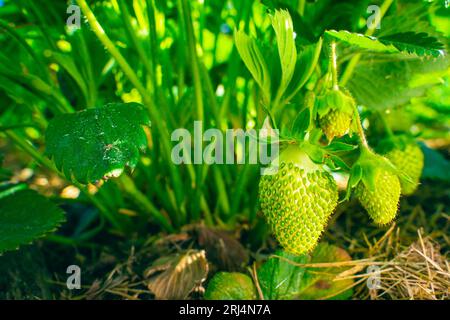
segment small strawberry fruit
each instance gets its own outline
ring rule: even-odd
[[[276,237],[287,252],[299,255],[309,252],[314,248],[318,241],[330,216],[336,207],[338,198],[338,192],[336,184],[332,176],[319,165],[315,164],[298,146],[290,146],[282,152],[278,160],[279,168],[272,164],[271,169],[278,169],[275,174],[262,176],[259,187],[259,197],[262,210]]]
[[[392,163],[404,176],[400,178],[402,194],[407,195],[414,193],[418,186],[424,163],[424,155],[418,144],[412,139],[405,136],[399,136],[390,139],[391,144],[381,143],[385,146],[390,144],[390,148],[384,147],[384,154]]]
[[[355,194],[362,205],[376,224],[383,225],[390,223],[395,217],[397,212],[401,189],[399,179],[396,173],[395,167],[385,158],[366,149],[363,149],[360,157],[352,170],[352,176],[354,173],[354,168],[359,168],[360,176],[360,181],[356,184]],[[353,181],[351,176],[350,181]]]
[[[339,89],[334,89],[330,90],[326,90],[325,94],[318,98],[317,107],[318,116],[319,120],[319,124],[330,142],[335,137],[340,137],[344,135],[349,131],[355,108],[355,102],[351,96]]]

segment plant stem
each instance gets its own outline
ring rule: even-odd
[[[104,30],[87,4],[85,0],[77,0],[77,2],[88,21],[93,31],[97,37],[110,53],[117,62],[122,69],[124,73],[141,94],[144,101],[150,102],[151,100],[145,88],[139,80],[136,74],[119,51],[114,44],[107,35]]]
[[[203,121],[204,116],[203,115],[204,112],[203,107],[203,99],[201,78],[200,75],[198,58],[196,48],[196,41],[194,32],[193,28],[192,17],[190,10],[189,4],[187,0],[180,0],[183,13],[187,39],[188,45],[188,55],[191,59],[190,64],[193,80],[195,93],[195,97],[197,116],[197,121]]]
[[[356,53],[352,58],[348,64],[344,72],[341,77],[340,81],[340,85],[345,86],[349,80],[356,66],[361,58],[361,53]],[[380,9],[380,21],[384,16],[393,2],[393,0],[385,0],[381,6]],[[375,31],[375,28],[371,28],[373,29],[368,29],[365,33],[366,36],[372,36]]]
[[[335,41],[334,41],[332,41],[331,46],[330,65],[331,70],[332,74],[332,78],[333,88],[335,90],[339,90],[338,80],[337,65],[336,43]]]
[[[362,126],[360,115],[358,111],[356,105],[354,110],[355,114],[355,119],[357,127],[358,133],[358,135],[360,139],[360,146],[366,148],[366,149],[370,149],[369,144],[368,146],[367,140],[365,135],[364,130]]]
[[[131,18],[127,5],[124,0],[120,0],[118,1],[121,12],[122,20],[126,30],[129,38],[133,44],[140,59],[144,65],[145,68],[153,82],[153,78],[154,80],[153,69],[150,64],[150,60],[146,56],[144,51],[134,31],[130,21]],[[155,90],[154,86],[152,89]],[[156,83],[153,84],[156,86]]]
[[[147,8],[147,15],[149,28],[150,52],[152,71],[151,75],[153,76],[153,85],[156,91],[158,89],[157,72],[157,66],[159,65],[158,52],[158,45],[156,29],[155,8],[155,0],[146,0]]]
[[[53,171],[56,171],[56,169],[51,161],[43,156],[25,139],[14,132],[10,130],[8,130],[4,132],[6,136],[10,139],[17,145],[26,152],[35,160],[41,165]]]
[[[307,1],[303,0],[299,0],[298,3],[298,11],[300,16],[303,16],[304,15],[305,7],[305,2]]]

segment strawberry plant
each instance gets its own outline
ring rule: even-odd
[[[345,299],[377,296],[356,279],[381,251],[380,243],[391,236],[397,224],[399,246],[413,242],[420,227],[436,238],[444,251],[448,249],[448,173],[450,66],[448,9],[444,1],[343,1],[323,0],[201,1],[173,0],[49,1],[0,1],[0,193],[0,269],[35,254],[57,262],[39,273],[47,275],[80,263],[86,280],[83,294],[49,283],[40,293],[28,292],[5,276],[0,276],[0,286],[5,283],[4,298],[19,292],[25,297],[120,298],[293,299]],[[96,273],[103,258],[117,263],[114,273],[136,282],[136,286],[110,288],[112,277]],[[376,16],[369,14],[371,5],[377,6]],[[106,278],[100,290],[98,286],[97,278]]]

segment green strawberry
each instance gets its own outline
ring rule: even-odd
[[[355,194],[362,205],[376,224],[385,225],[391,222],[395,217],[398,210],[398,206],[401,190],[399,179],[396,173],[396,169],[389,161],[389,160],[364,148],[359,159],[352,169],[352,175],[354,175],[355,169],[359,168],[360,179],[356,186]],[[349,185],[353,179],[351,175]]]
[[[327,90],[324,95],[320,96],[317,103],[317,109],[319,124],[330,142],[335,137],[340,137],[344,135],[349,131],[351,124],[355,108],[355,103],[350,94],[338,89],[334,89],[330,90]]]
[[[330,110],[325,116],[320,118],[319,121],[320,126],[330,142],[334,137],[340,137],[344,135],[348,130],[350,126],[352,118],[349,114],[342,112],[338,110]]]
[[[337,205],[338,197],[337,185],[331,175],[320,166],[311,161],[308,155],[297,146],[292,145],[282,152],[278,160],[279,167],[272,163],[271,169],[278,169],[275,174],[262,176],[259,187],[259,197],[262,210],[277,239],[287,252],[299,255],[306,253],[312,250],[318,242],[328,220]]]
[[[398,170],[407,175],[409,179],[401,178],[400,180],[402,192],[405,195],[409,195],[415,192],[419,184],[420,178],[422,171],[424,163],[424,155],[420,147],[414,141],[410,141],[405,143],[404,147],[395,148],[388,152],[385,156],[396,166]]]

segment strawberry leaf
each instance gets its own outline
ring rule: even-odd
[[[426,33],[405,32],[403,33],[398,33],[378,38],[380,42],[386,45],[391,45],[401,52],[407,52],[410,54],[415,54],[418,56],[423,56],[430,55],[436,57],[444,54],[444,46],[435,38],[430,36]]]
[[[141,126],[150,124],[148,116],[138,103],[118,103],[70,114],[57,115],[50,123],[46,133],[47,148],[46,153],[54,159],[57,168],[63,171],[67,178],[76,180],[82,183],[87,183],[101,179],[120,175],[126,166],[134,168],[139,159],[139,151],[145,150],[147,143],[146,136]]]
[[[344,30],[340,31],[331,30],[325,32],[326,36],[335,39],[340,40],[350,45],[356,46],[362,49],[379,52],[393,53],[398,52],[412,54],[419,56],[432,56],[436,57],[444,55],[444,45],[436,38],[431,36],[426,33],[422,32],[417,33],[413,32],[405,32],[388,35],[380,37],[379,38],[356,33],[352,33]]]
[[[330,245],[326,243],[320,243],[310,255],[304,255],[298,256],[287,253],[283,251],[278,251],[261,266],[258,271],[258,278],[260,287],[265,299],[275,300],[296,299],[347,299],[351,297],[352,293],[351,287],[353,283],[353,279],[345,280],[338,280],[337,276],[348,269],[348,267],[334,267],[318,268],[302,266],[302,264],[326,263],[346,261],[352,260],[346,251],[338,247]]]
[[[278,257],[271,257],[264,263],[258,271],[258,278],[265,299],[276,300],[290,299],[294,298],[301,286],[305,269],[288,262],[286,260],[296,263],[305,263],[309,260],[307,255],[298,256],[287,253],[283,251],[278,251],[274,254]]]
[[[292,20],[288,10],[276,10],[274,15],[272,18],[272,25],[275,31],[278,50],[282,73],[280,86],[279,86],[277,95],[281,97],[292,79],[295,69],[297,58],[297,52],[294,39],[294,33]]]
[[[342,300],[349,299],[353,293],[352,287],[354,283],[352,279],[339,279],[338,275],[343,272],[347,271],[350,267],[335,267],[317,268],[311,267],[307,268],[304,276],[302,289],[298,298],[306,300],[320,300],[324,299],[335,300]],[[322,243],[317,246],[312,255],[310,264],[318,263],[341,262],[352,260],[351,258],[345,250],[335,246],[326,243]]]
[[[20,190],[10,195],[0,198],[0,254],[9,250],[15,250],[21,245],[28,244],[50,232],[54,231],[64,220],[64,212],[49,200],[32,190]]]
[[[330,30],[325,32],[326,37],[335,39],[360,48],[379,52],[396,52],[397,50],[382,43],[378,41],[376,37],[368,36],[362,34],[356,33],[352,33],[346,30],[338,31],[334,30]]]
[[[235,43],[238,51],[243,61],[257,83],[263,91],[268,102],[270,101],[271,93],[271,80],[267,64],[255,39],[250,38],[244,31],[240,30],[235,32]]]
[[[383,55],[379,54],[368,54],[363,57],[355,68],[352,76],[347,84],[347,89],[351,92],[357,103],[373,110],[380,110],[389,109],[407,104],[414,97],[418,97],[424,95],[428,87],[445,74],[450,62],[447,56],[429,59],[416,58],[398,54]]]

